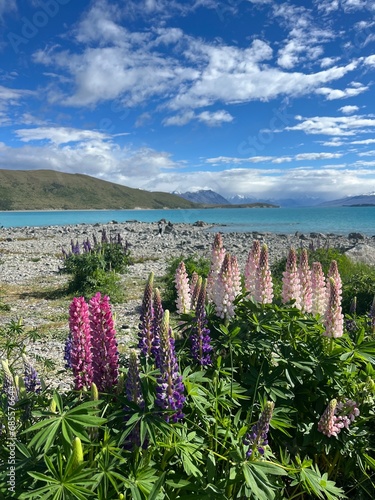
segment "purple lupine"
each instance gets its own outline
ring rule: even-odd
[[[323,316],[325,313],[327,305],[327,294],[325,277],[323,272],[322,267],[320,262],[314,262],[312,265],[311,279],[312,295],[312,306],[311,310],[312,314],[317,315]]]
[[[69,333],[66,339],[64,349],[64,354],[65,368],[67,369],[71,369],[72,367],[71,357],[72,341],[72,336],[70,332]]]
[[[327,307],[324,318],[325,332],[322,334],[331,338],[337,338],[342,336],[343,334],[344,318],[342,313],[341,300],[341,296],[339,293],[339,287],[336,283],[332,277],[329,280],[330,285],[329,288],[329,295]]]
[[[108,243],[108,239],[106,230],[104,227],[101,232],[102,233],[101,237],[101,241],[103,244],[107,244]]]
[[[311,276],[311,272],[308,260],[308,253],[306,249],[302,249],[299,262],[298,270],[300,282],[300,287],[301,311],[303,312],[310,313],[312,309],[312,293]]]
[[[372,334],[375,334],[375,296],[374,296],[370,309],[368,316],[369,318],[369,324]]]
[[[119,372],[118,370],[119,360],[118,348],[116,338],[116,332],[109,297],[98,292],[91,299],[89,303],[91,334],[93,381],[100,392],[110,392],[117,385]]]
[[[211,256],[211,260],[210,269],[207,280],[207,296],[208,300],[214,302],[214,296],[216,284],[224,259],[226,251],[223,245],[222,235],[218,232],[215,236],[214,242],[212,246]]]
[[[207,319],[205,310],[206,294],[206,281],[203,281],[198,298],[192,330],[190,338],[191,344],[191,353],[193,358],[202,366],[207,366],[211,364],[211,356],[210,354],[212,350],[211,342],[210,331],[207,327]]]
[[[328,437],[334,436],[336,438],[343,428],[348,429],[350,425],[360,413],[360,412],[355,401],[347,399],[343,402],[339,402],[335,399],[332,399],[327,406],[318,423],[318,430]]]
[[[191,301],[190,287],[189,280],[185,265],[183,261],[181,261],[178,266],[176,270],[175,277],[175,282],[177,295],[176,304],[176,309],[178,314],[184,314],[190,311]]]
[[[269,265],[268,254],[268,248],[265,243],[261,248],[260,252],[259,263],[256,272],[255,290],[254,295],[254,300],[262,304],[272,303],[273,297],[273,284],[271,272]]]
[[[291,248],[289,252],[286,264],[286,269],[283,273],[282,284],[282,299],[283,305],[291,301],[295,301],[294,306],[299,309],[301,308],[301,288],[300,281],[297,264],[297,255],[295,249]]]
[[[159,367],[158,361],[159,359],[160,335],[160,330],[163,317],[164,313],[160,292],[158,288],[155,288],[154,293],[153,316],[153,332],[152,347],[151,351],[155,359],[156,363],[156,367]]]
[[[256,280],[256,272],[259,265],[260,254],[261,250],[260,241],[254,239],[252,247],[249,252],[246,263],[245,268],[244,277],[245,275],[245,289],[249,296],[255,296]]]
[[[73,298],[73,300],[70,305],[69,312],[69,327],[72,338],[72,345],[70,353],[71,364],[75,382],[75,389],[78,390],[85,388],[89,389],[93,379],[92,363],[91,340],[91,335],[90,326],[88,305],[83,297]]]
[[[31,392],[38,393],[41,391],[41,381],[39,377],[37,372],[31,363],[25,355],[23,355],[24,373],[24,381],[25,387],[27,392]]]
[[[138,346],[140,349],[143,355],[147,357],[151,354],[153,346],[153,331],[154,327],[153,320],[154,315],[153,304],[153,286],[154,274],[151,272],[148,278],[145,288],[143,296],[140,319],[138,336],[139,340]]]
[[[246,452],[246,457],[250,458],[256,450],[260,455],[264,455],[264,446],[268,445],[268,434],[270,423],[272,416],[274,408],[274,402],[268,401],[265,405],[263,410],[257,423],[253,425],[250,431],[246,435],[243,442],[249,448]]]
[[[179,372],[179,367],[176,359],[174,343],[174,339],[172,335],[172,331],[169,325],[169,312],[167,309],[164,313],[161,329],[159,357],[160,361],[160,375],[157,379],[156,396],[156,404],[161,408],[170,412],[174,412],[173,414],[167,413],[165,415],[166,420],[176,422],[184,417],[182,410],[185,401],[184,392],[184,385],[182,381],[182,377]]]
[[[340,274],[338,269],[337,262],[336,260],[332,260],[327,275],[327,300],[329,297],[330,293],[329,289],[330,285],[330,278],[333,278],[335,282],[337,288],[337,292],[341,298],[342,294],[342,282]]]

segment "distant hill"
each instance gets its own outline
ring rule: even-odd
[[[375,206],[375,193],[371,193],[367,194],[353,196],[349,196],[340,199],[328,201],[321,204],[319,206],[323,207],[346,206]]]
[[[71,174],[48,170],[8,170],[0,169],[0,210],[20,210],[109,209],[128,209],[141,208],[145,209],[180,208],[198,208],[196,204],[172,194],[159,192],[150,192],[132,188],[80,174]]]
[[[174,194],[192,202],[203,204],[216,205],[222,205],[229,204],[229,201],[219,194],[211,190],[200,190],[192,192],[188,191],[189,192],[179,193],[175,192]]]

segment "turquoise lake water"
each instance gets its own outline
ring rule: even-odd
[[[371,236],[375,235],[375,206],[373,207],[349,207],[327,208],[318,207],[298,208],[278,208],[274,209],[258,208],[196,209],[162,210],[124,210],[82,211],[49,211],[27,212],[0,212],[0,226],[7,227],[38,226],[63,225],[85,223],[106,223],[114,220],[120,222],[129,221],[156,222],[163,218],[174,223],[193,223],[199,220],[215,225],[214,230],[227,231],[248,232],[252,231],[282,233],[288,234],[297,232],[316,232],[340,234],[346,234],[350,232],[360,232]]]

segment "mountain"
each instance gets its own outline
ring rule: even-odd
[[[159,192],[151,192],[127,187],[81,174],[71,174],[48,170],[6,170],[0,169],[0,210],[41,210],[70,209],[74,210],[81,209],[128,209],[141,208],[145,209],[180,208],[198,208],[196,204],[172,194]]]
[[[375,206],[375,192],[371,193],[353,196],[348,196],[344,198],[328,201],[320,204],[319,206],[323,207],[346,206]]]
[[[184,193],[180,193],[174,192],[174,194],[192,202],[203,204],[214,205],[230,205],[229,201],[219,194],[211,190],[198,190],[193,192],[189,191]]]
[[[320,199],[307,196],[301,196],[297,198],[256,198],[250,195],[235,195],[227,198],[231,204],[246,204],[263,203],[277,205],[281,207],[287,207],[292,208],[312,206],[316,205],[322,200]]]

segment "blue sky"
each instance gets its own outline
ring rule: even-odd
[[[375,191],[375,2],[364,0],[321,0],[288,2],[269,0],[117,0],[0,0],[0,169],[51,169],[70,173],[79,172],[133,187],[156,191],[212,189],[226,196],[238,194],[271,199],[307,196],[325,200]]]

